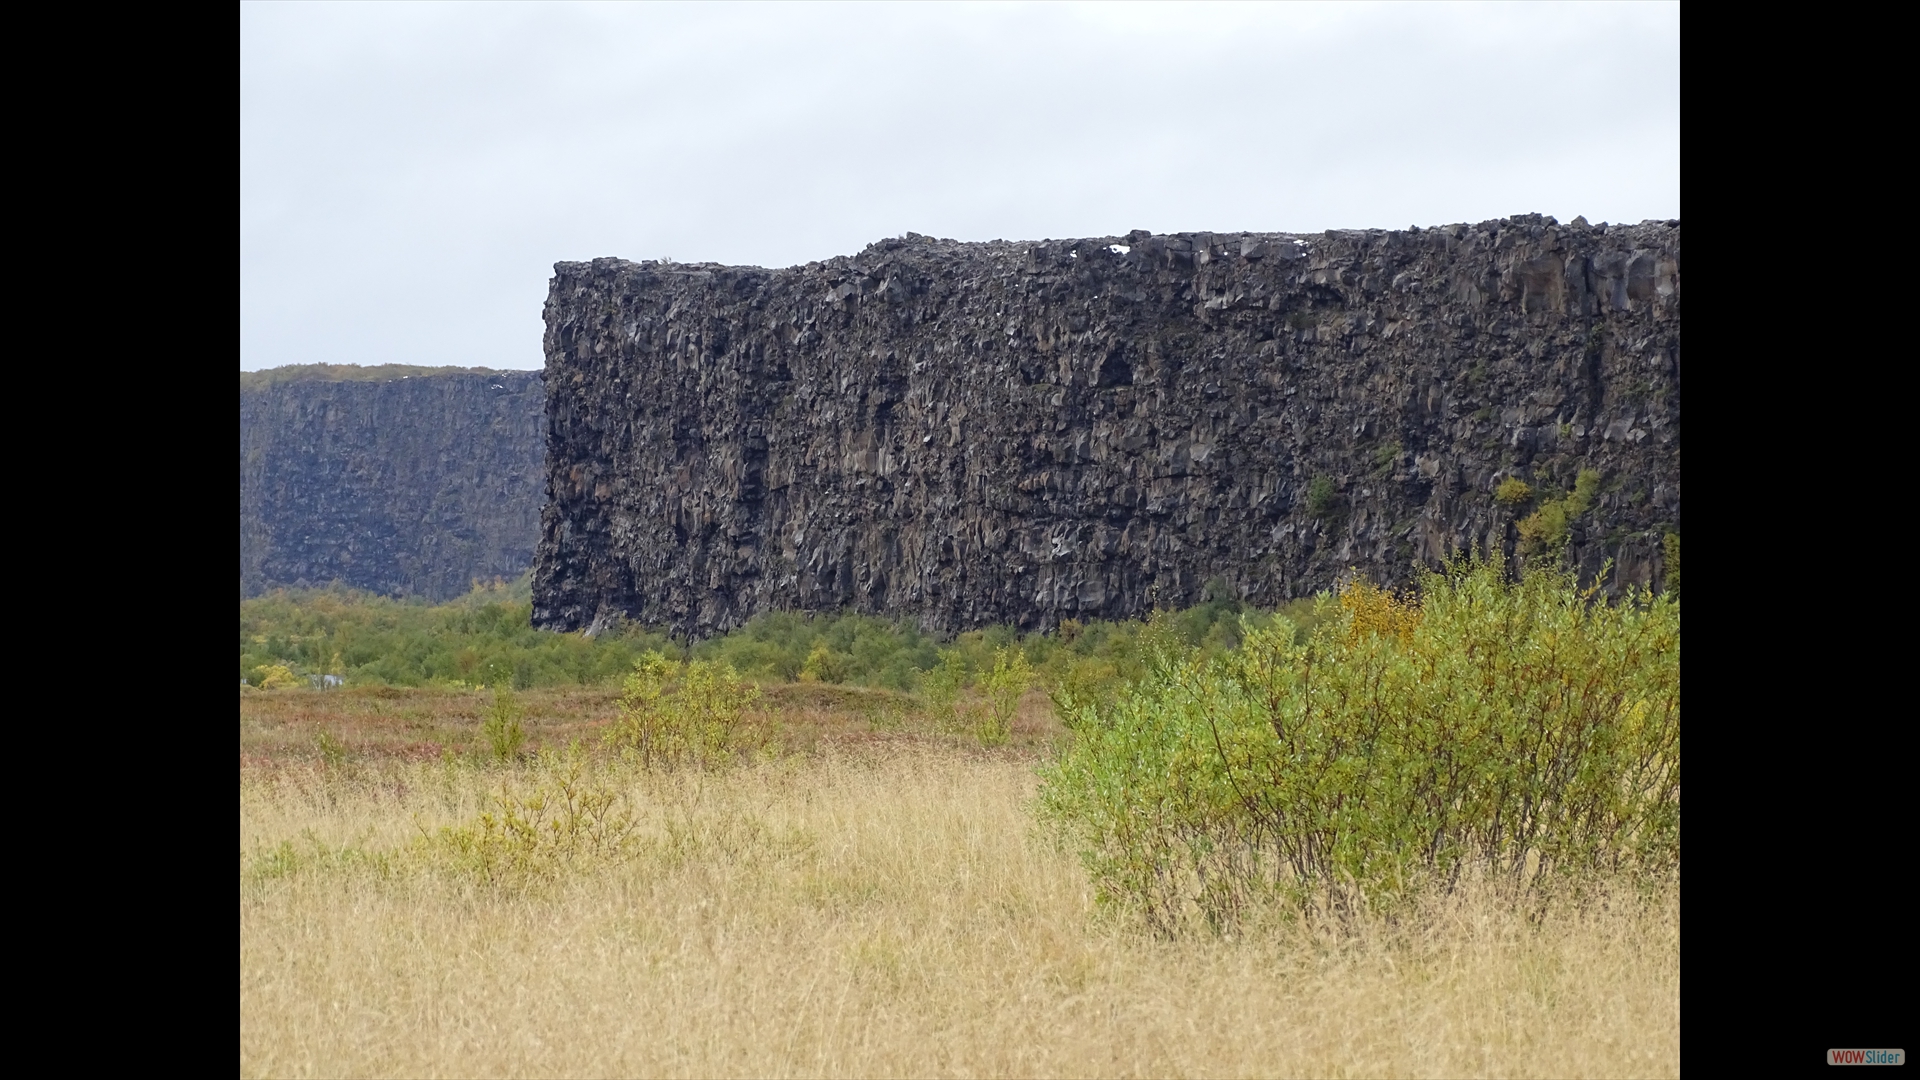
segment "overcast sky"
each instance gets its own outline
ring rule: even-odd
[[[241,8],[241,369],[319,362],[541,367],[541,311],[553,262],[611,256],[783,267],[853,252],[906,231],[965,240],[1106,236],[1133,230],[1296,231],[1470,222],[1528,212],[1624,222],[1680,216],[1679,5],[980,4],[418,5],[244,3]]]

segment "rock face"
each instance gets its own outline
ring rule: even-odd
[[[248,596],[277,586],[317,586],[335,582],[381,593],[443,599],[466,593],[474,580],[516,576],[531,566],[544,490],[545,409],[542,373],[385,368],[369,372],[317,366],[310,369],[243,373],[240,400],[241,593]]]
[[[1002,622],[1043,629],[1063,618],[1118,618],[1199,601],[1210,586],[1266,606],[1328,587],[1350,570],[1393,584],[1468,547],[1516,554],[1519,521],[1595,469],[1603,483],[1564,533],[1568,557],[1590,577],[1611,559],[1610,585],[1663,585],[1663,534],[1678,531],[1680,514],[1680,223],[1593,227],[1533,215],[1467,226],[1311,235],[1207,233],[966,244],[908,235],[842,258],[785,270],[609,260],[557,264],[546,309],[549,502],[543,511],[534,585],[536,625],[573,630],[616,615],[704,636],[768,609],[848,610],[904,616],[944,631]]]

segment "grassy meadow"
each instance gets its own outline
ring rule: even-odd
[[[1679,1072],[1678,854],[1656,871],[1583,873],[1584,888],[1539,897],[1476,861],[1442,887],[1400,892],[1391,904],[1322,907],[1243,875],[1231,919],[1215,918],[1207,884],[1231,843],[1270,844],[1229,798],[1213,798],[1169,721],[1160,835],[1142,825],[1116,847],[1107,817],[1081,811],[1115,772],[1107,747],[1139,744],[1142,720],[1203,675],[1226,696],[1259,648],[1298,663],[1386,672],[1430,662],[1460,625],[1435,604],[1425,622],[1379,599],[1280,614],[1215,610],[1023,639],[1004,630],[938,643],[881,623],[797,619],[689,650],[637,633],[527,645],[589,658],[571,679],[521,668],[511,618],[457,619],[521,601],[497,593],[435,608],[329,593],[242,602],[243,675],[278,666],[303,677],[341,653],[346,687],[241,688],[240,835],[241,1073],[250,1076],[359,1075],[1003,1075],[1654,1076]],[[1632,759],[1662,691],[1621,647],[1625,723],[1609,754]],[[1110,873],[1115,850],[1157,860],[1156,910]],[[1395,786],[1371,795],[1389,840],[1404,826]],[[351,644],[387,633],[387,679],[373,678],[374,646],[347,665]],[[1189,919],[1151,918],[1186,881]],[[1341,732],[1339,714],[1286,715]],[[1556,648],[1575,631],[1540,617]],[[618,649],[620,677],[592,673]],[[1469,822],[1457,829],[1463,852],[1479,841]],[[1206,856],[1166,859],[1167,842]]]

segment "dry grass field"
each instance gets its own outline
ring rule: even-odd
[[[1035,764],[1061,734],[1038,696],[1028,699],[1009,745],[990,751],[919,724],[901,695],[800,685],[770,689],[773,752],[725,773],[651,773],[601,762],[592,774],[632,812],[633,842],[617,857],[575,859],[522,878],[488,881],[435,845],[441,829],[475,821],[492,793],[533,791],[551,771],[537,764],[482,765],[456,755],[471,749],[487,697],[430,691],[243,693],[240,715],[240,1070],[244,1076],[975,1076],[1660,1076],[1679,1072],[1678,895],[1556,912],[1533,924],[1487,899],[1461,895],[1416,919],[1333,932],[1275,918],[1234,935],[1162,940],[1097,907],[1074,854],[1057,850],[1030,816]],[[554,748],[592,734],[613,712],[608,692],[525,694],[533,745]]]

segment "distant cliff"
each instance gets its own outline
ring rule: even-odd
[[[1425,230],[1285,234],[1207,233],[969,244],[909,235],[849,256],[786,270],[607,260],[557,264],[546,309],[550,484],[535,573],[535,623],[568,630],[616,615],[706,635],[769,609],[850,609],[909,617],[946,631],[999,622],[1045,628],[1065,617],[1121,617],[1199,601],[1209,581],[1262,606],[1327,587],[1351,569],[1393,583],[1472,545],[1509,553],[1558,543],[1589,577],[1611,559],[1611,584],[1663,585],[1665,540],[1680,524],[1680,229],[1677,221],[1600,228],[1532,216]]]
[[[545,411],[541,372],[316,365],[240,374],[240,579],[242,596],[281,586],[317,586],[334,582],[391,595],[442,599],[466,593],[474,579],[517,576],[531,566],[544,492]]]

